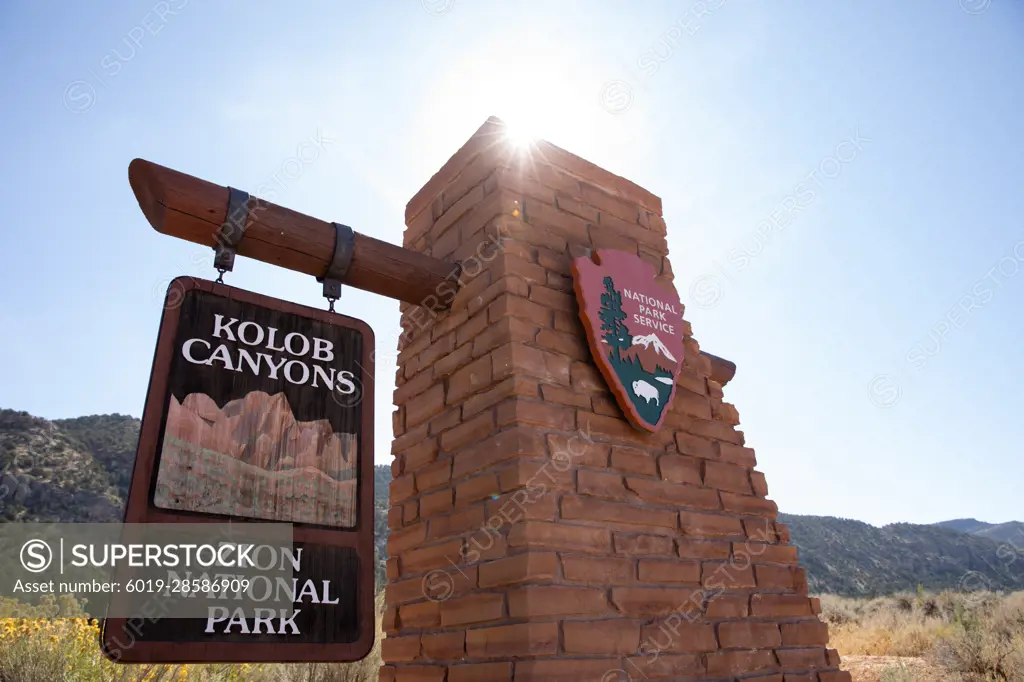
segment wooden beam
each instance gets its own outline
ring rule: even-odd
[[[129,166],[129,181],[144,215],[158,232],[210,247],[215,245],[228,211],[228,188],[140,159],[134,159]],[[237,254],[314,276],[322,276],[333,257],[335,230],[332,224],[262,200],[254,201],[247,229],[237,249]],[[447,278],[455,288],[456,265],[361,234],[356,232],[352,260],[343,284],[418,305],[451,297],[438,295],[438,288]]]
[[[215,246],[223,224],[227,219],[229,191],[227,187],[214,184],[142,159],[134,159],[129,166],[129,181],[145,217],[158,232],[210,247]],[[418,305],[429,301],[432,307],[440,307],[450,296],[439,295],[439,286],[448,279],[447,291],[456,286],[456,264],[438,259],[355,232],[353,256],[343,284]],[[335,230],[332,224],[259,199],[251,211],[248,226],[237,250],[237,254],[314,276],[322,275],[333,257]],[[735,376],[735,363],[702,351],[711,361],[712,379],[724,386]]]

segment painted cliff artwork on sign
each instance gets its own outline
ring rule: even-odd
[[[346,528],[356,526],[357,491],[361,406],[358,375],[363,339],[358,330],[333,325],[194,290],[181,301],[180,320],[152,502],[160,509]]]
[[[573,259],[572,271],[579,308],[592,356],[628,420],[638,429],[657,431],[663,422],[675,393],[676,381],[683,359],[682,305],[675,290],[657,283],[653,267],[635,254],[612,250],[598,250],[592,256]]]

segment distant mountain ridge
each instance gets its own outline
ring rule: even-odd
[[[933,525],[893,524],[879,528],[862,522],[832,517],[780,514],[779,520],[788,525],[802,565],[807,569],[810,591],[863,596],[880,595],[922,587],[931,590],[967,588],[971,589],[1024,590],[1024,535],[989,537],[993,530],[1021,532],[1021,523],[989,524],[972,519],[958,519]],[[125,415],[104,415],[49,421],[11,410],[0,410],[0,521],[120,521],[133,465],[140,421]],[[383,582],[390,466],[375,466],[374,521],[378,581]]]
[[[971,518],[940,522],[933,525],[987,538],[997,542],[1009,543],[1018,548],[1024,548],[1024,523],[1016,520],[998,524],[987,523]]]

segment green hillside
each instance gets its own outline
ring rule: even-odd
[[[933,590],[963,587],[1014,590],[1024,590],[1024,523],[986,524],[969,518],[933,525],[894,524],[880,528],[861,522],[831,517],[783,515],[779,519],[789,525],[812,591],[861,596],[879,595],[922,587]],[[125,415],[104,415],[49,421],[11,410],[0,410],[0,521],[120,521],[132,469],[140,421]],[[383,583],[390,466],[375,466],[374,521],[378,581]]]

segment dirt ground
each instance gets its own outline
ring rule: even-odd
[[[959,682],[958,678],[954,678],[929,664],[925,659],[908,657],[880,656],[860,656],[851,655],[842,657],[842,668],[851,672],[854,682]]]

